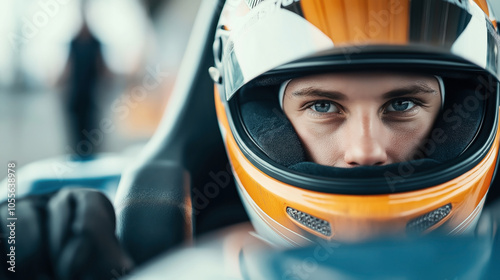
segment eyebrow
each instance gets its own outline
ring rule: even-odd
[[[314,88],[315,87],[310,87],[306,88],[300,89],[291,93],[294,96],[301,97],[310,96],[319,97],[323,97],[338,100],[346,100],[347,96],[337,91],[326,91]]]
[[[412,95],[424,93],[425,94],[437,94],[438,92],[429,86],[423,83],[419,83],[417,84],[392,90],[382,95],[383,99],[390,99],[399,97],[407,95]]]
[[[423,93],[426,94],[437,94],[437,91],[430,87],[424,83],[419,83],[412,85],[395,89],[385,93],[382,96],[383,99],[390,99],[399,97],[407,95],[411,95]],[[323,97],[341,101],[349,98],[342,93],[338,91],[327,91],[319,89],[312,87],[308,87],[292,92],[292,96],[302,97],[306,96]]]

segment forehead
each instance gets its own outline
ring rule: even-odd
[[[405,87],[413,85],[424,84],[431,86],[438,86],[437,81],[433,76],[415,73],[386,73],[363,72],[359,73],[329,73],[305,76],[293,79],[287,87],[287,91],[300,89],[303,88],[315,88],[328,90],[329,89],[340,91],[349,91],[349,89],[360,89],[372,91],[380,90],[382,91],[400,87]]]

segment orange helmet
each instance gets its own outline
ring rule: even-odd
[[[318,238],[346,242],[356,241],[387,234],[395,235],[422,234],[436,230],[451,234],[460,234],[472,228],[480,214],[497,165],[499,142],[498,133],[499,46],[500,38],[496,21],[486,0],[465,1],[454,0],[227,0],[221,14],[214,42],[215,65],[208,70],[215,83],[215,100],[218,120],[240,195],[257,233],[273,244],[288,246],[305,244]],[[441,77],[446,91],[446,99],[432,130],[422,148],[425,157],[395,164],[349,168],[329,167],[310,162],[294,129],[280,107],[278,96],[280,85],[289,79],[317,73],[359,71],[399,71],[424,73]]]

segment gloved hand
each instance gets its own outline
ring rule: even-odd
[[[64,189],[56,193],[28,197],[15,201],[15,221],[6,219],[10,217],[7,202],[0,204],[0,279],[116,279],[132,269],[133,263],[120,246],[115,234],[115,216],[113,206],[105,196],[97,191],[84,189]],[[15,256],[15,263],[10,262],[13,252]],[[7,270],[14,265],[15,272]],[[10,249],[15,246],[14,252]]]

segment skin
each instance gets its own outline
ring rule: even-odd
[[[283,108],[286,115],[291,122],[306,150],[309,160],[319,164],[337,167],[348,167],[382,165],[406,161],[415,157],[419,147],[429,134],[441,107],[441,96],[438,80],[432,76],[386,73],[347,73],[343,74],[325,74],[309,76],[293,79],[286,88],[283,101]]]

